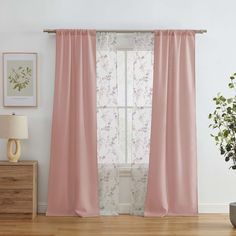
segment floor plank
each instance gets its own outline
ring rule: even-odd
[[[143,236],[152,236],[156,235],[165,236],[212,236],[227,236],[229,235],[236,236],[236,230],[231,225],[227,214],[202,214],[196,217],[174,217],[152,218],[148,218],[133,216],[123,215],[111,217],[79,218],[80,217],[47,217],[43,215],[39,215],[34,221],[28,220],[0,220],[0,235],[9,236],[9,235],[16,236],[20,235],[29,236],[89,236],[114,236],[122,235]]]

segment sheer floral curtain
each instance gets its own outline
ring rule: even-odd
[[[99,187],[100,209],[102,215],[114,215],[118,214],[119,198],[119,170],[118,166],[119,162],[118,147],[118,104],[117,72],[116,70],[117,66],[117,48],[116,33],[97,33],[97,57],[96,61],[97,65],[97,144],[99,168]]]
[[[154,33],[136,33],[134,36],[134,46],[133,57],[129,64],[130,66],[130,76],[133,77],[133,96],[132,123],[132,132],[131,177],[131,203],[130,214],[143,215],[147,184],[147,180],[149,157],[150,138],[152,95],[153,79],[154,37]]]
[[[151,33],[138,33],[121,35],[114,33],[97,33],[97,128],[99,172],[99,185],[100,207],[102,215],[115,215],[119,213],[119,191],[130,191],[130,214],[138,215],[143,214],[144,204],[146,192],[149,152],[152,96],[153,60],[153,47],[154,35]],[[130,185],[125,189],[120,190],[119,179],[120,167],[124,167],[130,171]]]

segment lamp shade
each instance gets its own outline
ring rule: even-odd
[[[0,138],[13,139],[27,139],[28,137],[28,125],[27,118],[26,116],[16,115],[0,115]]]

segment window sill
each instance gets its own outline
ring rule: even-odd
[[[123,166],[120,166],[119,169],[119,176],[122,177],[131,177],[131,167],[129,166],[130,167],[126,166],[127,167]]]
[[[122,164],[124,165],[120,165],[119,168],[119,176],[122,177],[131,177],[131,169],[134,168],[136,167],[134,167],[130,168],[132,167],[128,164]],[[143,168],[148,169],[148,164],[143,164]]]

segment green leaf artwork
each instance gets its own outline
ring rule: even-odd
[[[224,158],[225,162],[231,161],[231,167],[234,171],[236,168],[236,72],[230,77],[230,81],[228,87],[233,90],[235,95],[229,98],[225,98],[220,92],[213,99],[215,106],[215,110],[207,116],[211,121],[209,127],[214,131],[211,135],[219,148],[220,153]]]
[[[11,83],[13,89],[18,91],[21,92],[21,90],[26,89],[32,79],[32,70],[30,67],[26,66],[27,67],[20,66],[17,68],[12,68],[8,76],[8,80],[10,84]]]

